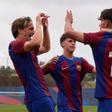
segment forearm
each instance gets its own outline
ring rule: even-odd
[[[50,49],[50,37],[49,33],[48,28],[43,28],[43,38],[42,47],[47,51],[51,50]]]
[[[64,32],[68,35],[66,36],[71,36],[71,38],[75,40],[80,42],[84,42],[84,36],[82,32],[75,31],[72,26],[73,20],[72,12],[71,11],[67,11],[66,18],[65,16],[65,21]]]
[[[69,31],[68,30],[67,35],[70,35],[72,39],[73,39],[80,42],[84,43],[84,34],[82,32],[74,31]]]
[[[77,41],[82,42],[84,41],[83,37],[83,33],[81,32],[75,31],[72,26],[72,24],[68,21],[66,21],[65,24],[64,28],[64,32],[68,34],[67,35],[69,34],[72,38],[73,39]]]
[[[48,63],[46,63],[40,66],[43,71],[47,71],[46,70],[48,66]]]
[[[42,33],[41,28],[41,24],[37,23],[36,25],[36,29],[32,39],[32,44],[36,45],[40,45],[42,40]]]
[[[38,26],[36,28],[35,34],[34,34],[32,39],[30,41],[26,41],[24,45],[24,50],[27,52],[32,50],[36,47],[39,47],[41,42],[42,37],[41,30],[41,26],[37,24]]]
[[[68,21],[65,22],[64,30],[65,34],[67,32],[73,32],[74,30],[71,23]]]

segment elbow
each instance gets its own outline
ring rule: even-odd
[[[51,48],[50,42],[48,45],[48,43],[44,43],[42,46],[45,52],[49,52]]]
[[[50,51],[50,47],[49,47],[45,49],[45,52],[49,52]]]
[[[47,49],[47,52],[50,51],[51,47],[50,49],[50,45]]]
[[[46,46],[48,47],[44,47],[45,54],[46,53],[50,51],[50,46]]]

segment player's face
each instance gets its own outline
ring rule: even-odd
[[[30,40],[31,38],[34,34],[34,27],[31,21],[27,24],[29,25],[22,30],[24,37],[25,35],[26,40]]]
[[[108,28],[108,20],[106,20],[102,19],[102,21],[101,19],[99,24],[100,30],[103,28]]]
[[[69,38],[68,38],[62,42],[62,45],[63,49],[70,53],[73,53],[75,49],[76,43],[73,39]]]

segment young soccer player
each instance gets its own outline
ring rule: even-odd
[[[98,112],[112,112],[112,8],[108,9],[104,9],[101,13],[100,17],[99,18],[100,22],[99,27],[100,27],[100,31],[92,33],[87,33],[79,32],[73,29],[72,26],[73,19],[72,12],[68,10],[65,18],[65,35],[70,35],[72,39],[76,40],[85,44],[89,44],[92,50],[95,63],[96,67],[96,84],[95,95],[99,102],[98,105]]]
[[[42,54],[49,51],[50,47],[49,33],[48,28],[48,17],[43,13],[41,13],[36,16],[36,28],[34,32],[34,27],[31,19],[29,18],[31,17],[24,17],[16,19],[12,24],[12,33],[15,39],[15,40],[10,43],[9,48],[9,54],[11,58],[14,65],[16,71],[24,87],[25,93],[25,103],[27,108],[29,112],[54,112],[54,106],[49,94],[48,89],[44,80],[42,71],[40,68],[39,63],[38,65],[37,55]],[[43,27],[43,42],[42,39],[42,31],[41,27]]]
[[[63,49],[63,54],[61,56],[57,57],[55,57],[42,67],[45,72],[47,73],[51,73],[52,76],[56,82],[57,85],[59,90],[58,95],[57,103],[58,111],[59,112],[82,112],[82,95],[81,82],[84,77],[86,73],[91,73],[91,72],[95,73],[95,68],[87,62],[84,58],[80,57],[75,57],[73,54],[76,47],[76,43],[69,35],[65,35],[65,34],[61,36],[60,43]]]

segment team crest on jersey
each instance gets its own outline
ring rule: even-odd
[[[81,71],[81,67],[80,63],[77,63],[76,66],[77,71]]]

